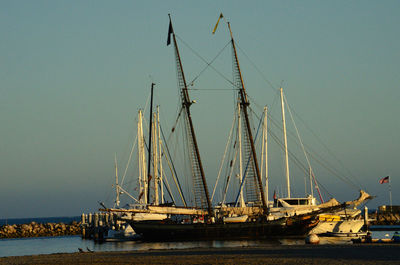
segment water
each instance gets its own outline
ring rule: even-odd
[[[79,247],[87,252],[87,248],[94,251],[127,251],[150,250],[181,249],[192,248],[219,248],[240,247],[263,246],[278,244],[280,242],[258,241],[205,241],[183,242],[141,242],[137,241],[117,242],[108,242],[100,244],[95,243],[93,240],[84,240],[79,236],[67,236],[63,237],[49,237],[35,238],[13,239],[0,239],[0,257],[9,256],[18,256],[42,254],[61,253],[71,253],[78,252]]]
[[[24,218],[4,219],[0,219],[0,226],[8,224],[8,225],[19,224],[27,224],[32,222],[41,223],[65,223],[67,224],[73,222],[71,221],[75,221],[79,222],[82,218],[79,216],[75,216],[69,217],[71,216],[67,217],[49,217],[29,218]]]
[[[218,248],[264,246],[268,246],[280,244],[287,245],[298,245],[305,244],[303,239],[284,239],[273,241],[241,240],[243,241],[205,241],[183,242],[167,242],[155,243],[134,241],[126,242],[109,242],[101,244],[97,244],[90,240],[84,240],[79,236],[65,236],[61,237],[20,238],[16,239],[0,239],[0,257],[9,256],[16,256],[57,253],[71,253],[78,252],[79,247],[86,251],[88,249],[95,251],[127,251],[150,250],[176,249],[193,248]],[[9,224],[18,224],[29,223],[33,221],[39,223],[46,223],[50,222],[59,223],[68,223],[81,220],[79,216],[73,217],[57,217],[35,218],[11,219],[0,219],[0,225]],[[353,243],[349,239],[337,238],[320,238],[320,244],[349,244]],[[373,238],[391,238],[395,231],[372,231]]]
[[[275,241],[245,240],[239,241],[205,241],[183,242],[141,242],[137,241],[119,242],[107,242],[99,245],[92,240],[84,240],[79,236],[65,236],[63,237],[47,237],[35,238],[13,239],[0,239],[0,257],[9,256],[18,256],[42,254],[61,253],[71,253],[78,252],[79,247],[87,252],[87,248],[94,251],[127,251],[150,250],[182,249],[191,248],[220,248],[243,247],[264,247],[282,244],[283,245],[304,245],[304,239],[282,239]],[[320,238],[320,244],[352,244],[351,240],[343,238],[327,238]],[[372,231],[373,238],[391,238],[394,232],[392,231]]]

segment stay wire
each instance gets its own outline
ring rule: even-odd
[[[220,51],[214,58],[211,62],[209,62],[205,59],[197,52],[192,48],[182,39],[178,36],[176,35],[177,38],[188,48],[199,58],[206,64],[206,67],[190,82],[189,83],[192,87],[194,82],[208,67],[210,67],[218,74],[229,83],[235,86],[233,82],[223,74],[211,64],[215,61],[215,59],[219,57],[219,56],[226,48],[231,42],[229,41]]]

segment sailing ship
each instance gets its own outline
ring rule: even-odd
[[[266,238],[292,236],[303,236],[319,224],[318,214],[339,210],[345,207],[359,203],[370,196],[363,192],[358,200],[342,204],[333,199],[325,203],[316,205],[314,196],[303,198],[291,198],[286,149],[286,168],[288,192],[288,197],[277,199],[275,204],[268,204],[268,187],[263,188],[262,179],[249,114],[249,101],[243,80],[230,23],[227,21],[233,53],[234,79],[233,84],[237,94],[238,126],[244,138],[239,137],[239,149],[243,148],[244,159],[240,157],[240,168],[238,176],[240,181],[239,192],[234,205],[226,205],[212,206],[212,196],[210,197],[197,141],[190,108],[193,102],[190,98],[181,59],[170,15],[167,45],[173,43],[176,65],[181,104],[181,110],[178,116],[183,117],[186,130],[186,136],[193,188],[194,206],[189,208],[179,190],[184,206],[164,205],[159,203],[158,186],[162,186],[160,179],[157,175],[156,160],[161,160],[161,146],[158,150],[153,150],[153,155],[159,153],[158,158],[154,157],[153,166],[153,176],[150,175],[150,160],[146,172],[145,161],[143,132],[138,125],[138,135],[140,174],[140,187],[138,205],[122,208],[106,209],[107,211],[119,213],[144,240],[153,240],[157,241],[172,240],[232,239]],[[151,135],[152,129],[149,128],[148,159],[151,160]],[[150,201],[150,181],[152,177],[154,181],[153,192],[153,201]],[[244,197],[244,185],[246,190],[246,203]],[[117,178],[115,187],[119,187]],[[222,13],[216,26],[222,17]],[[246,165],[244,170],[242,164]]]
[[[191,162],[195,208],[188,214],[201,216],[205,221],[188,222],[179,218],[171,218],[161,221],[138,221],[132,220],[128,221],[137,233],[141,234],[144,240],[191,240],[237,238],[267,238],[277,236],[303,236],[319,223],[315,217],[322,211],[321,207],[311,213],[280,217],[268,220],[268,206],[262,183],[261,175],[256,153],[255,145],[248,113],[249,100],[244,85],[236,49],[235,43],[229,22],[227,23],[230,35],[234,58],[234,83],[238,91],[238,103],[243,123],[244,138],[247,155],[247,166],[246,183],[254,188],[247,195],[251,202],[251,206],[242,205],[241,207],[231,207],[227,206],[216,208],[212,207],[203,168],[190,110],[192,102],[190,99],[175,34],[172,25],[171,16],[170,19],[167,46],[171,43],[171,36],[174,48],[177,70],[178,82],[180,90],[183,111],[185,115],[190,158]],[[342,207],[339,203],[324,206],[330,209]],[[162,211],[162,209],[148,206],[148,210],[156,211]],[[175,206],[176,214],[185,214]]]

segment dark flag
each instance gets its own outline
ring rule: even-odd
[[[386,177],[385,177],[379,180],[379,182],[380,184],[389,183],[389,176],[388,176]]]
[[[172,22],[170,21],[168,33],[167,44],[167,46],[170,45],[171,41],[171,34],[173,34],[173,31]]]

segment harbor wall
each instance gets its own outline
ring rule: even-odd
[[[56,236],[77,235],[81,235],[81,223],[74,221],[69,224],[59,223],[40,223],[32,222],[28,224],[22,224],[4,225],[0,226],[0,238],[18,238],[35,237]]]
[[[373,225],[400,225],[400,206],[396,205],[390,206],[386,205],[378,206],[378,210],[374,213],[370,214],[370,218],[375,220],[370,223]]]

